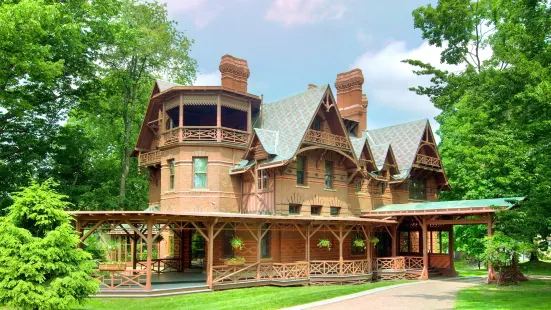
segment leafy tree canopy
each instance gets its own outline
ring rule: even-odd
[[[9,214],[0,220],[0,303],[11,307],[25,309],[68,309],[80,303],[90,295],[95,293],[98,288],[97,283],[89,276],[95,267],[90,255],[77,247],[80,241],[70,222],[70,217],[65,211],[70,205],[64,201],[64,196],[56,193],[54,189],[56,185],[51,179],[40,184],[33,181],[30,186],[13,195],[14,203],[9,209]]]

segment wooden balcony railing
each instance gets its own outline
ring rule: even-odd
[[[423,269],[423,257],[417,256],[404,256],[405,262],[405,268],[408,269]]]
[[[405,268],[405,258],[403,257],[380,257],[382,258],[377,258],[373,259],[373,268],[377,270],[404,270]]]
[[[201,141],[210,141],[246,145],[248,142],[250,136],[249,132],[223,127],[203,126],[201,127],[180,127],[171,129],[161,134],[161,140],[159,144],[161,146],[166,146],[178,143],[178,142]]]
[[[132,289],[145,289],[146,279],[146,270],[126,270],[124,271],[99,271],[95,274],[91,276],[99,283],[100,289],[114,290],[121,289],[127,290]]]
[[[159,259],[152,259],[152,263],[151,267],[153,272],[160,274],[165,272],[176,271],[180,271],[180,258],[163,258]],[[147,260],[137,260],[137,268],[140,268],[140,270],[147,270]]]
[[[439,159],[434,157],[418,154],[416,158],[416,164],[434,167],[439,168],[441,167],[441,164]]]
[[[343,136],[340,136],[329,133],[316,130],[309,129],[306,134],[304,141],[306,142],[324,145],[325,146],[330,146],[343,149],[350,149],[349,143],[347,138]]]
[[[161,151],[153,151],[149,152],[140,154],[139,158],[138,159],[138,165],[141,166],[149,166],[159,164],[161,163]]]
[[[330,276],[339,275],[343,276],[350,275],[357,275],[368,274],[371,272],[371,268],[369,260],[346,260],[342,262],[342,264],[338,261],[310,261],[310,275],[315,276]]]
[[[266,263],[256,262],[258,263],[240,266],[228,266],[224,265],[220,266],[213,266],[213,284],[232,283],[242,283],[263,280],[294,280],[309,279],[308,266],[308,262],[281,263]]]

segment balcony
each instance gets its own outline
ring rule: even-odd
[[[210,126],[194,127],[189,127],[185,126],[171,129],[161,134],[161,140],[158,146],[168,146],[183,142],[217,142],[242,146],[246,146],[250,137],[250,133],[244,131],[223,127]]]
[[[341,149],[349,150],[350,146],[347,138],[343,136],[340,136],[329,133],[316,130],[309,129],[306,134],[304,141],[308,143],[320,145],[333,147]]]
[[[161,163],[161,151],[150,151],[152,152],[142,153],[138,158],[138,166],[142,167],[143,166],[153,166]]]
[[[426,166],[437,168],[441,168],[441,166],[440,159],[434,157],[418,154],[416,158],[415,164]]]

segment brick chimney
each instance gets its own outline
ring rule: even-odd
[[[317,88],[318,86],[314,84],[308,84],[308,89]]]
[[[247,81],[250,75],[250,73],[247,62],[246,60],[234,57],[230,55],[223,55],[219,67],[221,74],[221,84],[223,87],[242,92],[247,92]]]
[[[368,101],[366,96],[362,92],[362,86],[364,82],[364,78],[361,69],[354,69],[350,71],[338,74],[335,84],[335,88],[337,89],[337,103],[340,112],[343,117],[349,119],[354,120],[358,122],[358,135],[361,136],[361,132],[367,128],[367,122],[366,118]]]

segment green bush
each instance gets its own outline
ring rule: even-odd
[[[14,201],[7,216],[0,219],[0,303],[11,308],[26,309],[68,309],[77,305],[97,291],[98,285],[89,275],[93,272],[95,265],[90,254],[76,247],[81,242],[70,222],[70,216],[64,211],[70,204],[64,201],[65,197],[56,193],[53,189],[56,185],[51,179],[41,184],[34,182],[28,187],[13,195]]]

